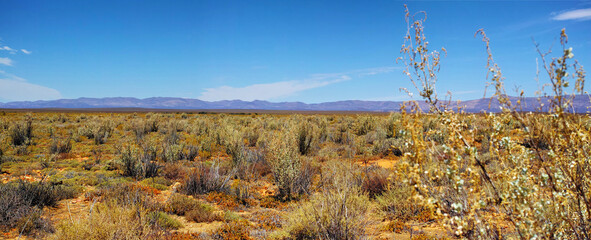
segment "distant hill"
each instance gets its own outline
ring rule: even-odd
[[[70,108],[74,109],[97,108],[136,108],[159,109],[243,109],[270,110],[325,111],[368,111],[383,112],[400,111],[403,102],[399,101],[367,101],[353,100],[308,104],[300,102],[281,102],[228,100],[211,102],[195,99],[161,97],[157,97],[141,99],[125,97],[116,97],[114,98],[89,98],[67,99],[44,101],[27,101],[0,103],[0,108],[11,109]],[[500,112],[499,102],[495,99],[485,98],[451,103],[450,107],[455,110],[460,106],[464,111],[469,113],[488,112]],[[591,111],[591,98],[586,95],[577,95],[573,101],[573,106],[572,110],[577,113],[585,113]],[[538,111],[540,104],[537,97],[529,97],[522,99],[522,111]],[[547,111],[549,100],[548,98],[542,98],[540,102],[544,103],[543,111]],[[428,105],[422,101],[418,101],[420,107],[424,110],[428,110]],[[517,97],[510,97],[511,101],[516,103]]]

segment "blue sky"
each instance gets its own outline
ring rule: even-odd
[[[465,100],[483,97],[486,72],[486,57],[483,43],[473,35],[477,29],[484,28],[491,40],[492,50],[506,77],[507,90],[512,93],[516,86],[532,96],[537,89],[536,77],[536,54],[532,36],[544,50],[553,45],[559,51],[558,39],[561,28],[566,28],[575,56],[583,66],[591,66],[591,1],[290,1],[37,1],[5,0],[0,2],[0,101],[32,100],[89,97],[180,97],[207,100],[240,99],[244,100],[299,101],[310,103],[343,100],[405,100],[409,97],[398,89],[412,87],[402,70],[403,66],[395,63],[406,29],[403,4],[407,4],[411,12],[426,11],[428,15],[425,31],[432,50],[446,47],[448,54],[443,60],[436,89],[441,97],[449,90],[455,99]]]

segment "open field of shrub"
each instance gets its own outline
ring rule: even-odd
[[[375,239],[396,237],[459,238],[513,238],[539,236],[545,238],[585,237],[589,229],[589,169],[591,117],[587,115],[553,114],[432,114],[402,113],[363,115],[246,115],[178,113],[26,113],[4,112],[0,117],[2,160],[0,192],[0,228],[6,237],[26,236],[36,238],[73,239],[83,235],[90,239],[169,238],[268,239]],[[109,132],[98,142],[86,132]]]

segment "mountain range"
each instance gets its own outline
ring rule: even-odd
[[[229,100],[217,101],[210,102],[197,99],[162,97],[155,97],[142,99],[127,97],[114,97],[112,98],[88,98],[30,101],[24,101],[0,103],[0,108],[7,109],[83,109],[101,108],[103,109],[122,108],[165,109],[205,110],[220,109],[263,110],[321,111],[353,111],[386,112],[400,111],[403,101],[371,101],[351,100],[319,103],[287,102],[282,102]],[[472,113],[487,112],[497,112],[501,111],[498,100],[492,97],[458,102],[454,101],[449,103],[449,107],[455,110],[460,106],[464,112]],[[521,99],[521,111],[539,111],[540,102],[543,103],[542,111],[546,111],[551,97],[543,97],[539,99],[535,97],[526,97]],[[571,112],[584,113],[591,111],[591,97],[587,95],[578,95],[573,98]],[[428,110],[428,104],[419,100],[418,102],[421,109]],[[518,97],[509,97],[513,103],[517,103]]]

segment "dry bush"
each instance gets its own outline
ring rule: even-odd
[[[267,160],[265,156],[265,150],[257,147],[245,149],[245,160],[241,165],[234,167],[238,178],[249,181],[255,181],[271,173],[271,169]]]
[[[181,216],[185,216],[188,220],[196,222],[210,222],[218,220],[222,220],[220,216],[214,213],[214,209],[210,206],[204,203],[199,202],[199,201],[183,195],[178,194],[174,194],[168,201],[166,204],[166,208],[168,212]]]
[[[239,131],[233,130],[228,130],[227,137],[225,144],[226,152],[231,158],[234,167],[239,167],[245,163],[246,159],[246,149],[242,135]]]
[[[155,211],[161,210],[165,207],[153,199],[156,189],[132,183],[119,183],[109,186],[102,186],[93,191],[85,193],[86,199],[100,200],[103,202],[111,202],[119,206],[128,207],[136,207],[135,206]]]
[[[364,238],[365,232],[365,227],[372,222],[370,214],[371,208],[367,203],[370,199],[360,190],[358,177],[354,173],[355,171],[350,167],[337,164],[330,164],[324,169],[327,176],[323,184],[323,188],[319,194],[311,196],[310,201],[302,203],[292,212],[288,218],[287,229],[293,239],[360,239]]]
[[[3,173],[2,169],[2,165],[5,161],[4,154],[4,150],[3,152],[2,148],[0,148],[0,174]]]
[[[404,137],[404,135],[405,131],[403,130],[402,121],[401,123],[402,118],[400,113],[393,113],[395,112],[391,113],[383,124],[383,128],[385,129],[387,138],[400,138]]]
[[[92,139],[96,145],[100,145],[106,143],[107,139],[112,135],[114,126],[112,119],[102,120],[95,118],[93,121],[86,124],[79,128],[78,129],[78,135],[87,137],[88,139]]]
[[[394,184],[380,196],[375,197],[379,207],[379,208],[386,219],[391,220],[396,220],[404,222],[412,221],[425,222],[432,219],[434,217],[432,211],[414,198],[416,194],[413,188],[407,184],[401,183],[397,184]]]
[[[183,179],[187,176],[188,170],[188,169],[181,164],[179,163],[168,163],[163,166],[161,175],[167,179],[172,180],[174,181]]]
[[[49,239],[146,239],[159,239],[165,234],[160,229],[167,226],[171,228],[180,226],[180,224],[174,220],[159,214],[150,213],[137,206],[122,206],[112,203],[102,203],[94,206],[93,210],[88,217],[77,220],[65,220],[56,227],[56,233]]]
[[[138,141],[144,138],[145,135],[150,133],[153,132],[158,132],[159,126],[159,121],[160,119],[156,116],[150,116],[152,117],[147,116],[145,119],[135,120],[137,121],[133,122],[130,128],[135,135]]]
[[[493,60],[489,40],[482,30],[478,31],[486,45],[488,55],[487,66],[487,85],[494,87],[495,93],[491,100],[500,105],[502,113],[483,116],[485,122],[474,126],[471,118],[452,113],[445,105],[438,101],[435,85],[439,68],[439,52],[429,52],[423,30],[423,18],[416,19],[407,11],[408,32],[402,49],[407,74],[440,123],[425,122],[417,103],[407,105],[408,113],[403,113],[402,124],[408,129],[410,150],[405,156],[403,174],[417,191],[416,199],[420,198],[440,212],[444,223],[455,236],[464,238],[497,239],[510,236],[522,239],[589,239],[591,231],[590,213],[591,209],[591,196],[588,187],[591,180],[588,158],[591,153],[588,143],[588,132],[584,132],[584,117],[568,113],[576,94],[583,94],[585,73],[578,62],[573,60],[572,48],[566,47],[567,37],[563,29],[561,33],[561,55],[548,60],[549,52],[538,51],[549,79],[552,97],[544,98],[549,99],[549,114],[527,114],[519,111],[521,104],[521,98],[510,99],[504,89],[504,78],[499,67]],[[513,226],[507,231],[499,231],[498,223],[507,223]],[[470,140],[478,140],[485,146],[473,147]],[[416,131],[422,127],[426,132]],[[540,103],[547,101],[540,97]],[[525,96],[522,90],[520,97]]]
[[[224,220],[219,215],[215,214],[211,208],[201,207],[197,207],[185,213],[185,216],[188,220],[199,223],[204,222],[208,222],[219,221]]]
[[[200,203],[196,200],[187,196],[179,194],[173,194],[167,202],[165,207],[166,207],[167,212],[168,212],[181,216],[183,216],[189,211],[200,206]]]
[[[139,161],[136,150],[131,147],[127,147],[122,150],[122,151],[120,155],[120,159],[121,165],[120,169],[122,172],[123,176],[127,176],[136,178],[140,176],[141,172],[140,166],[139,165]]]
[[[250,231],[251,227],[249,223],[245,220],[239,220],[235,221],[231,221],[223,225],[218,229],[211,233],[211,238],[217,240],[249,240],[254,239],[250,235]]]
[[[283,225],[284,218],[280,212],[276,210],[272,209],[266,209],[262,208],[254,212],[249,216],[249,220],[255,223],[255,228],[260,228],[271,231],[281,229]]]
[[[48,206],[53,207],[57,206],[57,202],[60,200],[74,197],[77,193],[71,188],[59,185],[52,185],[48,183],[40,182],[31,183],[22,181],[16,183],[0,184],[0,230],[8,230],[12,228],[16,228],[27,234],[32,232],[37,229],[48,231],[52,230],[51,225],[45,220],[41,216],[43,208]]]
[[[214,192],[209,192],[206,197],[205,195],[205,200],[209,202],[215,203],[219,208],[229,210],[233,210],[239,207],[240,206],[238,200],[235,196],[227,194],[228,193]]]
[[[72,149],[72,145],[71,140],[72,140],[72,136],[69,136],[66,140],[62,141],[61,141],[56,138],[53,139],[51,144],[49,148],[49,152],[52,154],[65,154],[69,153]]]
[[[144,159],[142,160],[141,169],[142,177],[145,178],[149,178],[158,177],[162,166],[160,165],[155,161]]]
[[[315,130],[313,125],[308,121],[303,121],[298,128],[297,135],[298,149],[301,155],[305,155],[309,154],[312,150],[313,148],[313,144],[315,140],[314,131]]]
[[[230,179],[234,176],[234,172],[227,169],[221,167],[219,162],[213,162],[211,166],[208,166],[202,163],[197,166],[192,173],[189,174],[186,178],[183,184],[182,189],[186,194],[191,195],[205,194],[213,191],[222,192],[227,192],[229,188],[228,183]]]
[[[25,121],[21,122],[15,122],[9,129],[9,135],[11,138],[11,143],[15,146],[30,145],[32,140],[33,135],[32,134],[32,118],[28,117]]]
[[[170,144],[166,142],[163,142],[161,149],[160,157],[163,161],[168,162],[175,162],[183,159],[184,157],[183,148],[184,150],[184,145],[180,144]]]
[[[385,192],[388,188],[389,182],[388,178],[389,174],[389,171],[380,167],[370,166],[365,168],[365,176],[363,180],[361,188],[363,192],[365,192],[372,199],[380,195]]]
[[[156,162],[156,149],[149,147],[145,147],[139,152],[135,147],[131,146],[125,146],[121,151],[119,158],[120,165],[119,168],[122,172],[122,175],[125,176],[132,177],[136,179],[156,177],[159,176],[160,170],[162,166]]]
[[[268,154],[267,158],[272,172],[275,183],[279,187],[278,197],[286,200],[294,198],[302,194],[309,194],[310,188],[314,172],[309,163],[302,160],[297,147],[295,134],[289,131],[278,134],[278,135],[269,142]]]
[[[368,115],[360,115],[362,116],[358,116],[353,125],[353,129],[355,130],[355,134],[359,136],[365,135],[372,131],[376,128],[375,123],[377,122],[375,117]]]
[[[170,229],[178,229],[184,226],[179,222],[179,221],[172,218],[167,214],[163,212],[157,211],[155,212],[151,212],[147,213],[148,222],[153,226],[157,228]]]

